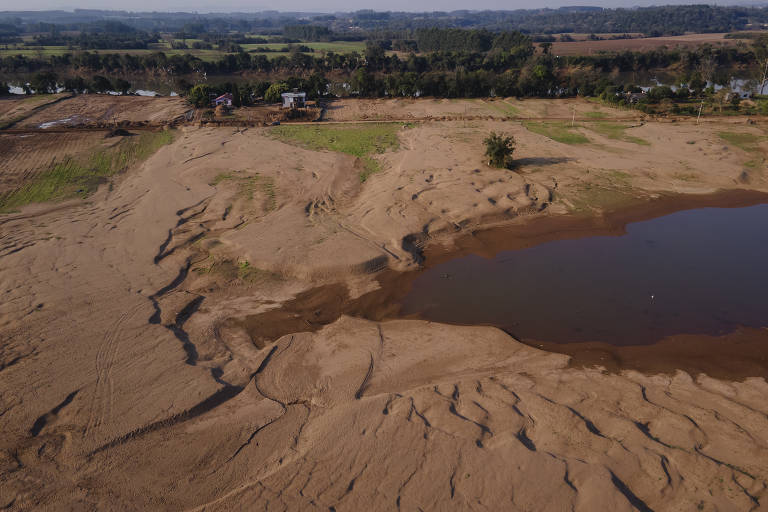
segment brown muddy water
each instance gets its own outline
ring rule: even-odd
[[[609,371],[635,370],[645,373],[703,372],[715,378],[734,379],[768,376],[768,193],[735,189],[706,195],[667,195],[635,202],[618,210],[595,215],[541,216],[520,219],[483,230],[467,230],[449,237],[446,245],[435,242],[426,244],[423,269],[404,273],[388,269],[377,273],[378,289],[353,299],[344,283],[328,284],[302,292],[276,309],[236,320],[245,329],[254,344],[261,348],[282,336],[303,331],[318,331],[344,314],[379,321],[407,318],[433,320],[456,325],[488,325],[500,327],[522,342],[541,349],[569,355],[571,367],[602,367]]]
[[[597,236],[551,241],[530,247],[500,252],[490,258],[471,254],[439,263],[422,272],[412,281],[409,292],[399,301],[399,315],[447,323],[498,326],[524,342],[544,341],[557,343],[604,342],[613,345],[637,345],[654,343],[666,337],[679,334],[723,335],[741,327],[768,327],[768,204],[738,208],[697,208],[627,225],[625,233],[618,236]]]

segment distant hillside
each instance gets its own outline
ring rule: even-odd
[[[533,34],[570,33],[641,33],[648,35],[677,35],[689,32],[724,32],[761,28],[768,24],[768,8],[698,5],[680,5],[629,9],[607,9],[591,6],[574,6],[555,9],[538,9],[503,11],[468,11],[407,13],[364,10],[346,13],[329,13],[325,14],[269,11],[253,13],[204,14],[190,13],[149,13],[122,11],[87,10],[65,11],[12,11],[0,12],[0,25],[16,27],[19,33],[48,32],[54,25],[59,30],[84,30],[93,25],[107,20],[121,22],[141,31],[156,32],[187,30],[191,27],[197,32],[219,32],[280,33],[285,26],[311,25],[324,28],[335,34],[383,31],[400,31],[406,33],[423,28],[471,28],[498,31],[516,30]]]

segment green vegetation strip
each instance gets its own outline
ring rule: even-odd
[[[280,274],[253,266],[247,261],[218,260],[211,255],[200,265],[191,270],[199,275],[210,275],[223,278],[228,281],[238,281],[244,284],[249,284],[267,281],[282,281],[284,278]]]
[[[581,126],[577,125],[571,126],[570,122],[524,122],[525,128],[532,132],[539,134],[561,143],[568,144],[582,144],[590,142],[588,138],[576,130]]]
[[[289,51],[282,52],[276,51],[293,46],[305,46],[316,52],[332,52],[341,54],[350,53],[362,53],[365,49],[365,43],[361,41],[351,42],[342,41],[332,42],[311,42],[299,43],[290,45],[286,43],[268,43],[246,44],[240,45],[244,51],[254,54],[265,55],[270,59],[282,56],[291,56]],[[189,54],[206,61],[212,62],[220,59],[227,55],[237,55],[233,53],[216,49],[172,48],[168,42],[153,44],[147,49],[97,49],[93,51],[105,54],[150,55],[158,52],[162,52],[169,57]],[[53,56],[71,55],[77,52],[67,46],[55,45],[33,47],[9,47],[0,48],[0,57],[21,56],[29,58],[47,58]],[[187,39],[186,44],[191,45],[200,39]],[[175,41],[182,42],[181,38]]]
[[[359,53],[365,51],[365,42],[361,41],[347,42],[307,42],[290,44],[284,43],[261,43],[245,44],[239,45],[246,51],[253,51],[258,52],[258,50],[263,49],[274,51],[292,47],[304,46],[319,52],[323,51],[341,53]]]
[[[570,194],[568,198],[573,207],[569,208],[575,213],[611,209],[624,205],[633,200],[634,196],[627,190],[619,187],[609,185],[603,186],[596,184],[587,184],[576,189],[575,193]]]
[[[37,58],[47,58],[54,56],[73,55],[78,51],[62,47],[46,47],[42,51],[37,49],[8,49],[0,48],[0,58],[5,57],[20,56],[32,59]],[[225,52],[217,50],[173,49],[163,49],[162,52],[166,57],[181,56],[188,54],[206,61],[213,62],[222,58],[226,55],[232,55]],[[150,49],[102,49],[93,51],[103,55],[125,55],[146,56],[156,54],[160,50]]]
[[[396,123],[372,123],[368,124],[336,126],[322,125],[307,125],[281,126],[273,128],[271,133],[277,138],[286,142],[296,143],[314,150],[327,150],[344,153],[360,158],[364,165],[364,169],[360,174],[360,182],[365,182],[371,175],[380,170],[379,163],[370,156],[383,153],[389,149],[397,149],[399,145],[397,133],[403,125]]]
[[[44,171],[27,183],[5,195],[0,197],[0,213],[7,213],[27,204],[66,199],[76,197],[85,198],[110,176],[123,171],[149,157],[161,147],[173,141],[173,132],[168,131],[146,132],[138,136],[126,137],[116,145],[108,149],[99,150],[86,157],[78,158],[69,157],[60,162],[53,162],[48,169]]]
[[[766,139],[764,136],[757,135],[749,133],[737,132],[718,132],[719,137],[728,143],[741,149],[748,152],[754,152],[759,150],[758,144]]]
[[[625,134],[625,130],[631,127],[621,123],[603,122],[595,122],[586,125],[587,128],[607,138],[642,145],[651,145],[647,140]]]
[[[502,100],[503,101],[489,101],[485,103],[490,107],[500,112],[508,117],[514,117],[519,115],[519,109],[515,107],[507,102]]]

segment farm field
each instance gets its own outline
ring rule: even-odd
[[[147,55],[161,51],[168,56],[190,54],[203,60],[210,61],[217,60],[227,53],[216,50],[173,49],[161,47],[157,49],[117,49],[87,50],[92,53],[113,54]],[[72,50],[65,47],[53,46],[45,46],[41,48],[21,48],[16,49],[12,48],[6,49],[0,47],[0,57],[5,57],[19,55],[31,58],[42,56],[59,56],[76,52],[81,52],[81,50]]]
[[[705,34],[690,34],[686,35],[631,39],[599,40],[585,40],[569,42],[552,42],[551,52],[555,55],[568,56],[589,55],[601,52],[616,52],[625,51],[640,52],[654,50],[662,47],[675,48],[695,48],[704,44],[728,46],[733,46],[745,40],[725,38],[726,33],[709,33]]]
[[[9,47],[0,48],[0,56],[22,55],[28,58],[54,56],[60,56],[71,52],[73,51],[66,46],[61,46],[53,45],[29,47],[25,46],[19,46],[9,45]]]
[[[104,133],[92,132],[52,133],[48,134],[39,132],[26,134],[0,134],[0,160],[0,213],[8,213],[28,204],[62,200],[77,197],[86,197],[107,179],[144,159],[162,145],[172,141],[172,135],[168,132],[147,132],[105,137]]]
[[[20,98],[7,97],[0,100],[0,128],[5,128],[12,125],[29,116],[36,110],[54,102],[59,101],[70,96],[69,94],[58,94],[54,95],[43,95]]]
[[[41,124],[78,116],[96,123],[113,119],[161,126],[186,112],[183,99],[89,96],[66,99],[35,111],[16,128],[0,132],[0,369],[3,385],[0,407],[0,506],[12,509],[237,510],[244,502],[254,509],[410,510],[471,508],[510,509],[510,487],[519,510],[633,510],[747,510],[768,497],[766,392],[765,328],[742,327],[721,335],[680,334],[650,345],[562,344],[525,340],[491,325],[452,325],[401,314],[400,300],[424,273],[461,255],[493,269],[495,255],[588,238],[616,240],[637,222],[693,208],[733,208],[768,201],[768,131],[765,118],[737,116],[666,120],[630,118],[625,111],[581,99],[341,100],[330,103],[326,122],[284,123],[278,126],[203,126],[191,120],[172,129],[113,131],[111,126],[77,130],[64,123],[40,130]],[[556,309],[558,269],[543,261],[529,267],[535,291]],[[515,149],[508,168],[489,167],[484,141],[492,132],[514,137]],[[457,278],[448,271],[437,279],[450,286]],[[541,285],[534,272],[544,272],[553,286]],[[653,251],[654,240],[639,239],[643,250]]]
[[[162,125],[180,117],[190,110],[190,106],[184,99],[177,97],[159,97],[117,96],[97,94],[77,95],[36,111],[18,122],[15,126],[21,128],[48,128],[84,125],[111,125],[125,122],[152,125]],[[7,100],[24,102],[25,99]]]
[[[588,40],[585,34],[568,34],[576,40],[568,42],[553,41],[551,50],[553,54],[565,56],[588,55],[601,52],[612,52],[627,51],[640,52],[653,50],[664,47],[673,48],[693,48],[706,44],[728,46],[734,46],[740,42],[749,42],[745,39],[726,38],[727,33],[707,33],[645,38],[623,39]],[[168,42],[155,44],[149,49],[115,50],[108,49],[100,50],[88,50],[92,52],[105,53],[145,55],[160,51],[169,56],[189,54],[206,61],[215,61],[228,54],[219,50],[173,49]],[[313,49],[315,54],[322,52],[349,53],[362,53],[365,48],[365,42],[330,41],[332,42],[321,42],[294,43],[293,46],[306,46]],[[22,55],[30,58],[54,55],[58,56],[75,51],[63,46],[44,46],[37,48],[20,47],[0,48],[0,56]],[[265,55],[270,58],[290,55],[289,52],[274,51],[291,46],[287,43],[259,43],[241,45],[244,50],[252,54]],[[407,53],[390,51],[389,54],[396,54],[401,58],[407,58]],[[195,40],[189,39],[186,44],[190,44]],[[272,51],[258,51],[265,48]],[[609,33],[602,37],[610,37]],[[540,46],[541,42],[534,45]]]
[[[103,133],[58,133],[46,134],[42,133],[17,135],[0,133],[0,197],[5,196],[34,179],[57,162],[91,153],[105,142]]]
[[[290,46],[305,46],[311,48],[317,52],[326,51],[324,52],[347,53],[362,53],[365,49],[365,42],[329,41],[331,42],[309,42],[289,44],[283,43],[273,43],[245,44],[241,45],[244,50],[257,53],[260,48],[267,48],[271,50],[278,50]]]
[[[103,49],[87,50],[92,53],[144,55],[161,52],[169,56],[189,54],[206,61],[215,61],[228,53],[213,49],[172,49],[169,43],[156,43],[152,48],[144,49]],[[58,56],[75,52],[81,52],[86,50],[73,50],[65,46],[44,46],[31,48],[23,46],[13,47],[6,48],[0,48],[0,57],[19,55],[30,58],[50,56]],[[315,52],[360,53],[365,49],[365,42],[345,42],[319,42],[297,43],[293,46],[303,45],[312,48]],[[262,54],[272,58],[289,55],[289,52],[258,51],[263,48],[280,49],[290,46],[286,43],[265,43],[261,44],[245,44],[241,45],[245,51],[255,54]],[[190,44],[195,40],[189,39],[186,44]]]
[[[331,102],[326,115],[327,121],[351,121],[355,120],[378,121],[393,121],[431,119],[437,120],[445,118],[445,120],[478,117],[499,119],[534,118],[550,118],[570,119],[574,117],[591,119],[625,117],[637,117],[637,113],[624,111],[581,100],[563,100],[555,102],[535,99],[520,100],[512,98],[460,99],[438,99],[430,98],[416,99],[403,98],[399,99],[339,99]]]

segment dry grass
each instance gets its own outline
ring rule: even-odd
[[[215,186],[223,182],[233,182],[237,190],[237,196],[248,201],[253,201],[257,193],[263,194],[265,198],[264,208],[266,212],[274,211],[277,207],[277,192],[274,178],[267,176],[262,176],[257,173],[253,174],[242,174],[236,171],[231,172],[220,173],[208,184]]]

